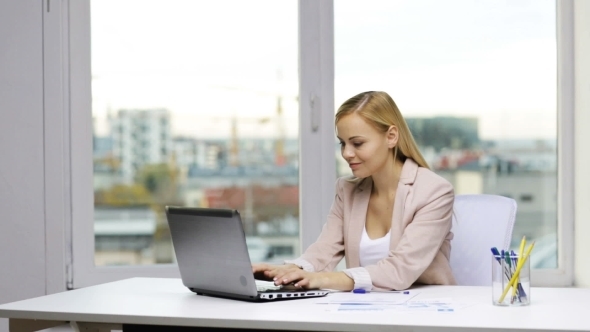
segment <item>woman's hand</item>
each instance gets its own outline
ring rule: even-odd
[[[354,281],[344,273],[340,271],[334,272],[309,272],[302,270],[292,270],[290,271],[285,271],[281,274],[277,274],[274,278],[275,285],[293,285],[297,288],[310,289],[332,289],[346,291],[352,290],[354,286]]]
[[[304,271],[298,266],[293,264],[277,265],[262,263],[252,265],[254,275],[256,279],[269,281],[273,281],[276,286],[283,285],[283,286],[292,285],[297,288],[314,289],[321,288],[321,282],[320,273],[308,272]]]
[[[264,263],[258,263],[252,264],[252,268],[255,278],[255,279],[269,281],[275,281],[275,277],[280,274],[281,275],[288,271],[302,271],[301,268],[294,264],[277,265]],[[276,285],[281,285],[279,284],[275,282]]]
[[[275,285],[292,285],[297,288],[310,289],[318,289],[325,288],[348,291],[353,289],[354,281],[342,272],[308,272],[303,270],[296,265],[292,264],[279,265],[275,265],[263,263],[253,264],[252,267],[255,278],[260,280],[273,281]]]
[[[301,269],[296,270],[290,269],[284,269],[276,274],[273,279],[275,285],[292,285],[297,288],[310,289],[316,289],[325,288],[329,280],[327,278],[327,274],[322,272],[308,272]]]

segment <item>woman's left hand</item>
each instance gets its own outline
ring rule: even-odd
[[[331,289],[347,291],[352,290],[355,282],[342,271],[332,272],[308,272],[292,264],[282,265],[254,264],[252,270],[256,273],[263,273],[265,280],[271,280],[277,285],[293,286],[297,288],[308,289]]]
[[[324,273],[320,272],[309,272],[299,269],[301,270],[287,270],[277,271],[273,278],[275,285],[288,285],[293,284],[296,288],[311,289],[319,289],[325,287],[324,283],[325,279]]]
[[[252,264],[252,268],[255,278],[256,279],[261,280],[272,281],[276,275],[280,273],[284,274],[288,271],[297,271],[302,269],[294,264],[277,265],[265,263],[256,263]]]

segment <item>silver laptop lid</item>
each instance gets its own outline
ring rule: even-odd
[[[166,207],[166,212],[174,248],[183,284],[193,291],[199,293],[248,299],[256,299],[258,294],[253,274],[240,215],[237,210],[201,208]]]

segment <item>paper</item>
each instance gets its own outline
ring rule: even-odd
[[[454,302],[452,298],[431,298],[429,299],[411,300],[398,304],[368,303],[345,303],[335,304],[327,308],[327,311],[334,312],[364,312],[380,312],[384,311],[395,312],[423,312],[427,311],[431,312],[448,313],[452,313],[458,310],[466,307],[472,305],[472,303],[462,303]]]
[[[460,308],[451,298],[432,298],[428,299],[422,299],[409,301],[406,305],[405,311],[426,311],[449,312],[453,312]]]
[[[317,304],[335,304],[358,305],[396,305],[403,304],[417,295],[418,295],[418,292],[411,292],[408,294],[393,292],[374,292],[362,294],[358,294],[349,292],[338,292],[334,293],[331,293],[317,302]]]

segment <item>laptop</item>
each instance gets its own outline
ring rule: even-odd
[[[329,290],[304,290],[275,286],[271,283],[266,283],[272,287],[258,287],[252,271],[251,263],[246,243],[246,239],[240,215],[237,210],[224,209],[178,207],[166,206],[166,213],[173,245],[183,284],[192,291],[200,295],[205,295],[251,301],[266,301],[296,299],[324,296],[328,294]]]

